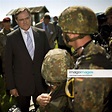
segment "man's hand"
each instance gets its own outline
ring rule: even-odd
[[[15,97],[19,96],[17,89],[14,89],[10,90],[10,92],[11,96],[15,96]]]

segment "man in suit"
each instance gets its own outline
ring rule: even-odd
[[[29,9],[25,8],[18,8],[15,13],[15,19],[19,27],[19,28],[7,35],[7,40],[6,44],[4,61],[5,67],[5,74],[7,89],[10,90],[10,94],[13,96],[15,96],[17,101],[17,105],[21,110],[23,112],[29,112],[30,103],[31,95],[33,98],[33,100],[35,108],[37,108],[36,103],[36,97],[42,93],[47,91],[47,86],[44,81],[44,80],[41,75],[41,68],[42,64],[45,54],[49,51],[50,47],[44,30],[35,28],[31,26],[31,15]],[[30,50],[32,51],[32,55],[29,54],[27,46],[27,38],[30,37],[31,41],[29,46],[28,44],[28,48],[30,45]],[[26,32],[30,32],[29,33],[30,36],[28,36]],[[32,45],[32,49],[31,47]]]
[[[43,21],[38,23],[35,25],[36,27],[44,29],[46,33],[50,47],[53,48],[55,47],[56,33],[54,26],[50,21],[51,17],[47,14],[45,14],[43,18]]]

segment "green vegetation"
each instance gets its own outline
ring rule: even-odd
[[[0,76],[0,112],[8,112],[8,109],[12,107],[12,105],[14,105],[16,103],[13,97],[10,96],[6,94],[6,90],[5,86],[4,79],[1,74]]]

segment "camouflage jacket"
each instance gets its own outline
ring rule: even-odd
[[[55,89],[51,95],[51,100],[49,104],[44,108],[40,107],[39,108],[37,111],[38,112],[72,112],[71,99],[70,97],[69,99],[65,93],[65,83],[62,84]]]
[[[112,112],[112,93],[112,79],[106,78],[83,78],[83,80],[76,80],[75,78],[74,91],[74,104],[73,102],[74,108],[74,112]],[[110,69],[112,68],[112,64],[111,63],[106,57],[106,55],[104,49],[98,45],[94,44],[91,40],[85,47],[84,45],[84,49],[81,55],[76,61],[76,69]]]
[[[6,40],[6,35],[4,35],[1,31],[0,33],[0,57],[2,54],[5,46]]]
[[[13,31],[12,27],[11,29],[7,31],[4,29],[3,28],[0,32],[0,56],[1,56],[4,50],[4,48],[6,44],[6,35],[12,31]]]

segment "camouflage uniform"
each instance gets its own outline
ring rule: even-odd
[[[9,29],[11,30],[6,30],[3,28],[0,32],[0,76],[2,74],[3,76],[3,67],[4,69],[3,60],[4,50],[6,43],[6,35],[12,31],[14,30],[11,28]]]
[[[75,95],[74,104],[74,112],[111,112],[112,110],[111,106],[112,102],[109,100],[112,99],[112,95],[110,98],[110,94],[112,89],[112,79],[104,78],[84,78],[83,81],[75,81],[75,85],[74,90],[75,88],[74,97]],[[86,45],[82,54],[77,60],[76,63],[76,69],[110,69],[112,68],[112,64],[110,62],[106,57],[105,51],[100,46],[96,45],[91,41],[91,42]]]
[[[50,102],[45,108],[39,107],[40,108],[36,111],[39,112],[72,112],[71,102],[71,98],[68,97],[65,93],[65,83],[64,83],[60,85],[53,91],[52,95],[51,93],[51,97],[52,97]]]
[[[3,51],[6,40],[6,35],[4,35],[3,31],[0,31],[0,56],[2,56]]]
[[[52,89],[51,98],[51,100],[49,104],[44,108],[40,107],[37,112],[72,112],[70,105],[71,99],[69,98],[68,97],[65,93],[65,85],[67,77],[67,69],[72,69],[74,66],[73,60],[70,55],[66,50],[58,49],[52,49],[54,50],[50,50],[46,55],[42,65],[42,75],[44,79],[45,79],[47,84],[52,88],[52,86],[56,86],[56,88],[54,89]]]
[[[73,79],[74,79],[73,87],[74,87],[73,95],[69,96],[66,90],[66,92],[69,97],[74,97],[74,101],[72,102],[74,106],[73,107],[74,112],[112,112],[112,78],[108,79],[109,78],[84,78],[80,80],[79,80],[72,78]],[[63,30],[64,34],[71,33],[75,34],[79,34],[79,36],[71,39],[66,34],[64,37],[66,41],[66,43],[75,41],[79,39],[81,39],[87,35],[90,35],[95,33],[96,31],[97,33],[98,26],[97,19],[95,13],[90,9],[86,7],[80,6],[73,6],[69,7],[62,12],[59,18],[59,23]],[[82,48],[82,52],[79,57],[79,55],[77,55],[77,49],[74,53],[75,60],[75,69],[110,69],[112,68],[112,64],[107,58],[105,50],[100,46],[99,45],[95,45],[92,40],[90,41],[89,41],[83,46],[78,47],[81,48]],[[68,84],[68,82],[72,79],[69,79],[66,84],[67,86]]]
[[[108,33],[108,38],[110,50],[111,60],[112,62],[112,6],[111,6],[107,8],[105,12],[106,18],[107,16],[107,23],[109,27],[106,31],[103,31],[107,33]],[[109,33],[108,32],[109,29]]]
[[[12,31],[14,30],[11,28],[9,29],[11,30],[6,31],[8,30],[2,29],[0,32],[0,56],[1,56],[4,48],[6,44],[6,35]]]

